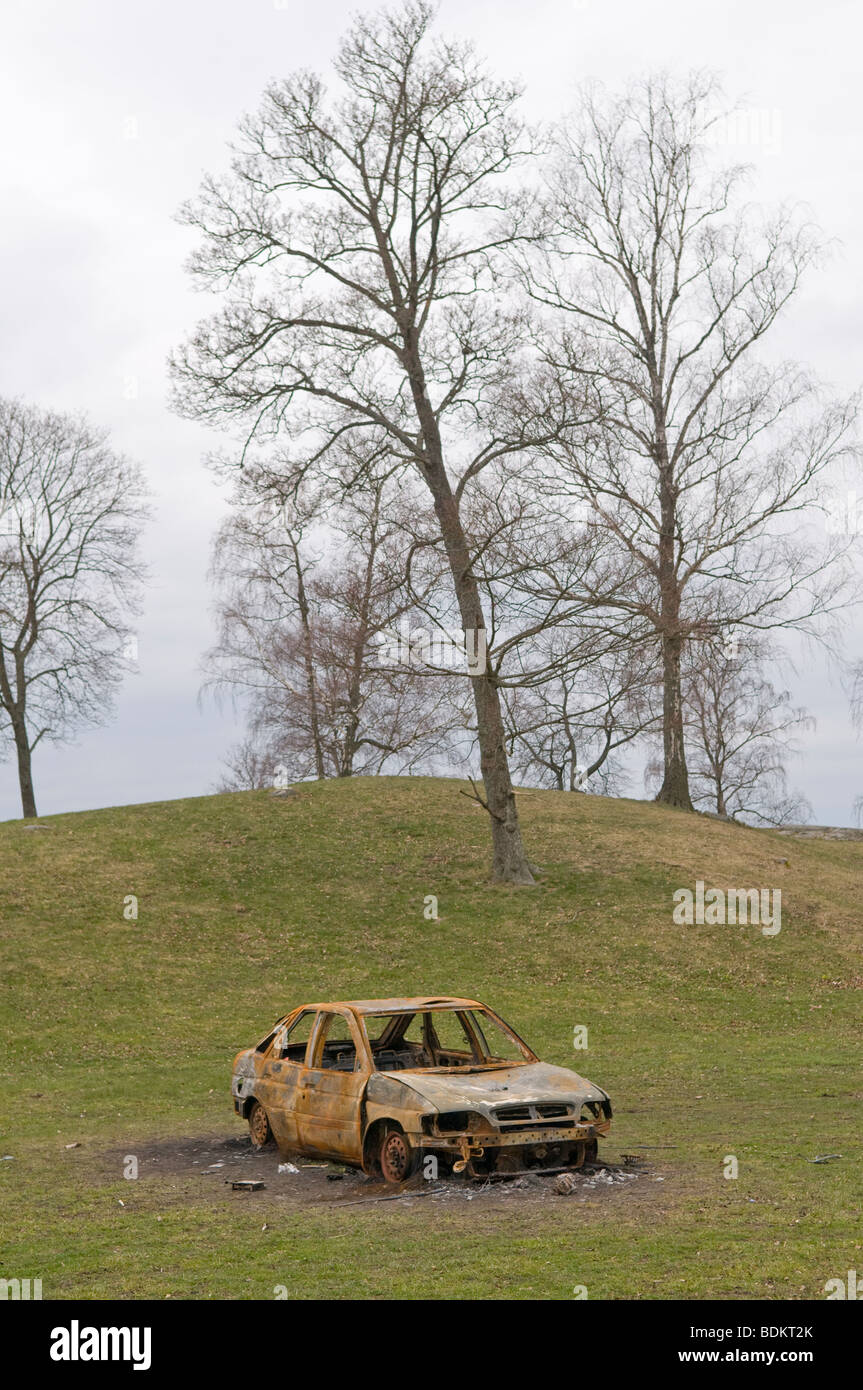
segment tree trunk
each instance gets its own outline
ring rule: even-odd
[[[352,677],[348,692],[348,709],[346,718],[342,765],[339,773],[340,777],[353,777],[353,766],[358,747],[357,738],[359,727],[359,677],[355,681]]]
[[[535,881],[524,849],[506,752],[505,733],[498,688],[488,669],[485,657],[485,625],[478,585],[471,567],[469,550],[455,502],[445,476],[434,490],[435,510],[440,522],[452,574],[468,652],[476,652],[481,668],[471,679],[477,718],[477,727],[486,804],[491,820],[493,852],[493,876],[496,881],[529,884]]]
[[[486,807],[491,820],[493,856],[492,874],[495,881],[531,885],[535,880],[523,846],[506,751],[505,732],[498,687],[491,675],[485,657],[485,623],[479,591],[457,503],[445,468],[438,422],[428,398],[417,343],[416,329],[412,327],[405,334],[407,370],[425,452],[421,470],[432,495],[436,515],[440,524],[461,617],[467,652],[474,651],[481,659],[481,668],[471,679],[474,698]]]
[[[504,731],[498,688],[487,675],[472,678],[478,726],[482,773],[487,806],[491,819],[493,851],[493,876],[498,882],[533,883],[534,879],[523,845],[513,789],[505,750]]]
[[[37,814],[32,775],[31,753],[26,726],[23,720],[15,719],[12,724],[17,756],[19,784],[22,807],[23,818],[36,818]]]
[[[661,403],[658,399],[655,407],[659,454],[659,479],[661,526],[658,549],[663,673],[663,720],[664,778],[656,801],[692,811],[685,754],[681,666],[683,643],[679,622],[681,598],[675,552],[677,528],[677,490],[668,454],[664,416]]]
[[[681,684],[681,653],[682,641],[679,635],[664,633],[662,639],[663,671],[663,724],[664,780],[655,800],[660,802],[691,811],[693,807],[691,802],[685,753],[682,691]]]
[[[378,503],[376,502],[369,533],[369,548],[366,563],[363,586],[357,618],[357,626],[351,658],[347,692],[348,715],[346,724],[344,764],[340,776],[352,776],[354,762],[358,748],[358,738],[362,701],[364,668],[369,628],[369,619],[374,581],[374,569],[377,550],[378,520]]]
[[[303,633],[304,660],[309,706],[309,712],[317,779],[324,780],[326,773],[320,734],[316,678],[313,655],[313,640],[308,602],[300,553],[298,543],[292,539],[292,545],[297,582],[298,605]]]

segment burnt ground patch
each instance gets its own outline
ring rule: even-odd
[[[326,1205],[334,1207],[388,1202],[430,1206],[479,1204],[531,1205],[563,1202],[601,1202],[644,1197],[667,1179],[648,1165],[634,1169],[622,1164],[602,1161],[569,1171],[572,1179],[568,1193],[556,1192],[556,1175],[526,1171],[483,1180],[462,1175],[426,1180],[420,1173],[397,1187],[371,1178],[358,1169],[295,1152],[281,1153],[273,1144],[257,1151],[246,1135],[206,1134],[181,1138],[159,1138],[93,1154],[90,1161],[97,1170],[112,1180],[131,1157],[137,1164],[138,1179],[153,1200],[162,1186],[166,1201],[173,1206],[181,1193],[193,1201],[278,1203],[290,1206]],[[233,1190],[232,1182],[262,1182],[263,1188]]]

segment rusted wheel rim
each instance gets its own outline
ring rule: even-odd
[[[394,1131],[387,1135],[381,1150],[381,1166],[384,1178],[389,1182],[399,1182],[404,1179],[408,1171],[409,1157],[407,1142],[401,1133]]]
[[[253,1143],[259,1147],[263,1147],[268,1137],[269,1126],[266,1114],[260,1104],[256,1103],[252,1110],[250,1118],[250,1130]]]

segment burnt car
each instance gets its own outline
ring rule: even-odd
[[[248,1121],[252,1142],[258,1148],[274,1140],[282,1151],[337,1159],[393,1184],[406,1180],[423,1162],[425,1173],[464,1172],[476,1176],[521,1170],[577,1167],[596,1158],[598,1139],[608,1133],[613,1110],[606,1092],[567,1068],[542,1063],[515,1031],[491,1009],[476,1001],[451,996],[310,1003],[289,1012],[261,1042],[235,1056],[232,1083],[234,1111]],[[433,1167],[424,1163],[430,1154],[438,1161]]]

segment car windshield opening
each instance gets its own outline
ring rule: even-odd
[[[513,1038],[489,1015],[481,1011],[455,1008],[421,1010],[365,1018],[374,1065],[378,1071],[473,1069],[525,1063],[530,1059]]]

